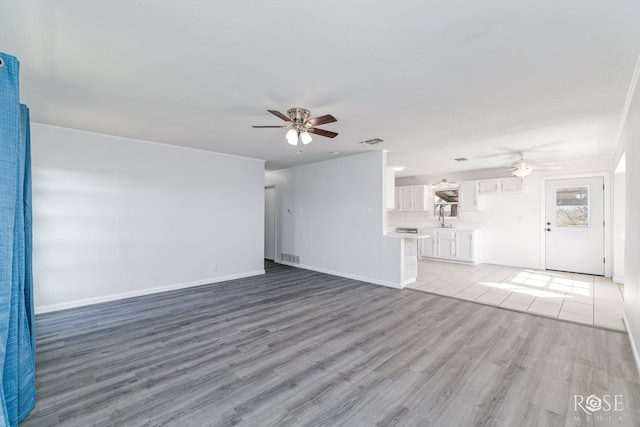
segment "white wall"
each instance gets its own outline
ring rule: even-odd
[[[33,201],[34,229],[34,286],[36,310],[42,312],[114,299],[263,273],[264,161],[36,124],[32,124]]]
[[[626,172],[615,172],[613,182],[613,194],[612,198],[613,212],[612,249],[613,255],[612,278],[615,283],[624,283],[624,269],[626,221],[625,219],[626,211],[626,187],[625,183],[626,177]]]
[[[486,194],[480,196],[480,211],[462,211],[459,220],[447,219],[447,224],[476,226],[482,230],[482,262],[486,263],[538,269],[542,267],[541,249],[544,216],[541,212],[541,189],[544,184],[544,179],[584,174],[605,173],[608,179],[611,172],[611,159],[595,159],[586,161],[571,162],[564,165],[561,171],[535,171],[525,178],[525,192],[516,194]],[[426,226],[437,226],[437,221],[422,213],[389,212],[389,223],[393,225]],[[442,176],[418,176],[412,177],[396,178],[396,185],[429,184],[442,180]],[[445,178],[453,183],[466,180],[487,179],[494,177],[471,172],[446,174]],[[609,247],[608,241],[605,248]]]
[[[280,253],[299,255],[301,267],[399,288],[401,276],[400,240],[382,236],[385,218],[384,199],[385,152],[376,151],[267,173],[267,185],[275,185],[277,198],[277,259],[281,262]]]
[[[637,83],[640,76],[640,58],[639,58],[628,96],[627,103],[628,112],[621,134],[620,145],[625,148],[617,151],[624,151],[626,160],[625,186],[626,194],[626,205],[625,218],[626,222],[625,239],[624,300],[625,304],[625,320],[637,365],[640,371],[640,264],[639,260],[640,248],[640,184],[640,133],[640,87]]]

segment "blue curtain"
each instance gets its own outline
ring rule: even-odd
[[[28,109],[19,103],[18,75],[19,63],[15,57],[0,52],[0,265],[0,378],[2,386],[0,390],[0,426],[17,426],[18,422],[25,418],[35,404],[35,332],[31,266],[32,235],[31,230],[31,185],[30,140]]]

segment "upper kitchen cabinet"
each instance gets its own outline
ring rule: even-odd
[[[396,209],[395,184],[395,172],[391,167],[386,168],[385,183],[385,203],[386,209]]]
[[[395,209],[401,211],[426,211],[430,210],[431,200],[431,191],[429,186],[423,185],[412,185],[410,186],[401,186],[395,188]]]
[[[524,191],[524,179],[519,177],[512,177],[508,178],[500,179],[501,183],[501,193],[515,193]]]
[[[459,210],[479,210],[478,189],[478,181],[464,181],[459,184]]]
[[[508,177],[510,178],[491,179],[478,181],[478,190],[479,194],[511,193],[520,193],[524,191],[524,179],[519,177]]]

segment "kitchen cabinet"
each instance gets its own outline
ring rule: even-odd
[[[497,179],[491,179],[487,180],[483,180],[479,181],[478,186],[479,194],[483,194],[498,193],[499,185],[499,180]]]
[[[432,233],[429,237],[425,237],[419,240],[419,256],[425,258],[430,258],[435,257],[435,237]]]
[[[500,179],[501,188],[500,186],[500,192],[505,193],[518,193],[524,191],[524,179],[519,177],[513,177],[509,178]]]
[[[474,262],[474,235],[474,231],[460,230],[462,231],[456,231],[455,246],[455,259],[459,261]]]
[[[425,185],[413,185],[409,186],[400,186],[395,188],[395,197],[396,201],[395,205],[395,209],[401,211],[426,211],[430,210],[431,200],[431,194],[430,187]]]
[[[452,230],[438,230],[436,234],[435,257],[442,259],[456,259],[455,247],[456,249],[456,233]]]
[[[395,172],[391,167],[386,168],[385,183],[385,203],[386,209],[395,209],[396,205],[395,194]]]
[[[395,199],[394,204],[395,202],[395,207],[394,209],[399,211],[403,210],[404,205],[403,200],[403,188],[401,187],[396,187],[395,190]]]
[[[461,210],[479,210],[478,189],[478,181],[462,181],[459,186],[459,199],[458,208]]]
[[[520,193],[524,191],[524,179],[519,177],[508,177],[510,178],[491,179],[478,181],[478,190],[479,194],[513,193]]]
[[[476,230],[436,228],[427,228],[421,230],[421,234],[429,234],[430,238],[423,238],[420,243],[419,250],[419,257],[422,258],[477,264],[480,262],[479,243],[480,230]]]

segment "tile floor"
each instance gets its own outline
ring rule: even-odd
[[[610,278],[579,274],[518,268],[487,264],[481,264],[476,266],[425,260],[418,260],[418,280],[405,288],[433,293],[519,311],[526,312],[617,330],[625,331],[623,320],[623,285],[614,284]]]

